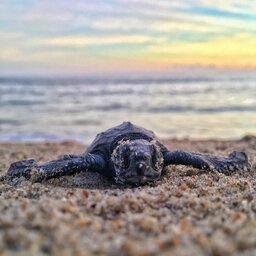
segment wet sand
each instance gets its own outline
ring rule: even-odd
[[[167,168],[162,178],[153,186],[130,187],[118,185],[96,173],[85,173],[34,184],[28,181],[23,181],[20,185],[10,186],[4,180],[0,181],[0,255],[138,255],[256,255],[256,137],[248,136],[238,141],[216,141],[166,140],[165,144],[171,149],[179,149],[218,154],[224,156],[234,150],[246,151],[253,166],[251,172],[238,173],[228,176],[218,173],[208,173],[188,167],[176,166],[171,166]],[[4,173],[11,162],[27,158],[34,158],[38,161],[44,161],[53,159],[65,153],[80,153],[84,151],[85,146],[74,142],[63,143],[14,144],[6,143],[0,144],[0,174]]]

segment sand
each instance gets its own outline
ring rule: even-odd
[[[0,255],[136,255],[256,255],[256,137],[248,136],[238,141],[193,141],[185,139],[180,140],[172,139],[164,142],[171,149],[182,149],[216,154],[224,156],[234,150],[246,151],[253,166],[251,172],[238,173],[228,176],[218,173],[209,173],[188,167],[176,166],[167,167],[164,176],[153,186],[130,187],[118,185],[96,173],[85,173],[34,184],[28,181],[23,181],[20,185],[10,186],[4,180],[0,180]],[[51,160],[64,153],[79,153],[84,151],[85,146],[74,142],[63,143],[14,144],[4,143],[0,144],[0,173],[4,173],[11,162],[26,158],[34,158],[38,161]]]

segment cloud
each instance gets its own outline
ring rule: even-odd
[[[112,18],[114,17],[104,18],[103,16],[103,18],[91,21],[90,25],[93,29],[108,30],[113,30],[126,31],[144,29],[147,27],[147,24],[145,24],[145,21],[143,21],[137,18],[132,17],[130,18],[125,17],[123,18]]]
[[[241,1],[239,0],[225,0],[227,1],[217,0],[214,1],[210,0],[201,0],[201,4],[207,6],[221,10],[227,11],[231,13],[238,14],[247,14],[245,15],[251,14],[255,14],[256,12],[256,6],[254,1],[248,0]]]
[[[2,41],[7,41],[7,40],[9,41],[21,39],[24,35],[20,32],[14,32],[0,31],[0,37]]]
[[[43,39],[38,42],[40,45],[57,46],[74,46],[72,47],[78,46],[99,45],[106,45],[113,44],[111,45],[120,44],[140,44],[157,41],[161,41],[160,39],[156,39],[145,35],[116,35],[112,36],[75,36],[57,37],[53,38]]]

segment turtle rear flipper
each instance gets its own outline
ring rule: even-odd
[[[234,171],[246,171],[250,169],[250,165],[247,155],[243,152],[233,151],[227,158],[223,158],[215,156],[197,153],[193,153],[182,151],[174,151],[172,152],[167,152],[164,156],[164,162],[165,166],[172,164],[177,165],[184,165],[191,166],[195,168],[211,171],[216,171],[224,173],[229,174]]]

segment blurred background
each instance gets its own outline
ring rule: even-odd
[[[204,0],[154,1],[144,0],[76,1],[58,0],[54,1],[16,0],[1,0],[0,8],[0,141],[32,141],[53,140],[57,141],[73,139],[89,143],[97,133],[127,120],[155,131],[161,137],[217,138],[228,139],[241,138],[245,134],[256,134],[256,2],[249,0],[240,1],[236,0],[219,1]]]

